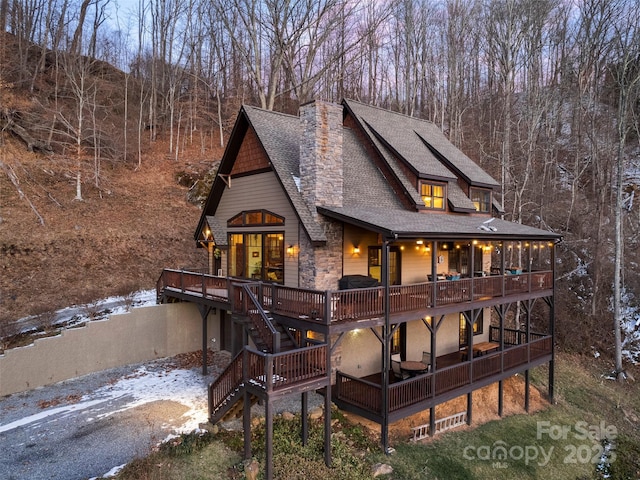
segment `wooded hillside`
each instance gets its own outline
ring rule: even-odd
[[[151,287],[162,266],[191,266],[200,259],[189,243],[198,208],[185,202],[186,188],[177,185],[175,175],[189,164],[200,174],[221,155],[221,145],[242,102],[295,114],[299,105],[314,98],[335,101],[347,97],[431,120],[502,184],[505,218],[564,234],[559,249],[557,305],[558,337],[565,349],[610,351],[616,321],[633,330],[638,313],[640,208],[635,199],[639,184],[640,23],[637,0],[450,0],[439,2],[427,0],[271,2],[254,0],[175,1],[140,0],[133,9],[118,8],[113,0],[0,1],[0,24],[6,32],[0,45],[1,203],[2,270],[2,318],[6,319],[131,288]],[[58,263],[50,264],[51,252],[60,252]],[[119,268],[129,272],[115,282]]]

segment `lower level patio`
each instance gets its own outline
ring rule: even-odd
[[[529,408],[527,409],[524,401],[526,389],[526,382],[522,375],[508,377],[503,383],[503,407],[501,412],[498,403],[500,392],[498,383],[492,383],[473,392],[473,420],[470,426],[476,426],[511,415],[537,412],[549,406],[549,400],[544,392],[531,385]],[[427,409],[391,423],[389,427],[389,436],[390,444],[404,443],[415,438],[415,430],[421,426],[428,425],[431,420],[431,410]],[[436,421],[467,411],[467,400],[466,395],[462,395],[438,405],[433,413]],[[352,423],[362,425],[375,437],[380,437],[381,425],[377,423],[352,412],[345,412],[344,416]]]
[[[436,367],[428,372],[405,379],[399,378],[389,371],[389,386],[386,400],[389,423],[407,416],[432,407],[454,398],[507,378],[517,373],[548,362],[552,356],[552,339],[551,335],[531,334],[532,340],[528,343],[517,345],[504,345],[504,349],[468,359],[460,351],[436,357]],[[361,378],[337,371],[335,384],[332,389],[332,399],[341,409],[353,412],[375,422],[382,423],[384,418],[383,378],[381,372]]]

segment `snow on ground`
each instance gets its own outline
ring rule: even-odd
[[[622,293],[622,321],[621,328],[623,336],[622,347],[622,354],[625,359],[636,365],[640,363],[640,309],[636,304],[636,300],[634,294],[625,289]]]
[[[1,433],[23,426],[28,425],[34,428],[53,417],[72,415],[90,408],[100,412],[96,416],[87,418],[87,422],[107,417],[155,401],[168,400],[179,403],[188,408],[178,424],[165,426],[176,433],[188,433],[198,428],[199,423],[206,421],[207,413],[205,380],[202,375],[194,369],[187,370],[179,369],[163,369],[153,371],[142,365],[132,373],[121,378],[114,383],[103,386],[83,396],[79,402],[60,407],[45,409],[39,412],[0,426]],[[117,409],[107,408],[109,401],[119,400]]]
[[[180,403],[190,409],[183,416],[182,425],[171,425],[177,433],[188,433],[197,428],[199,424],[207,419],[207,407],[205,382],[201,373],[194,370],[175,369],[166,371],[151,371],[143,366],[136,370],[134,374],[121,379],[117,383],[100,388],[93,394],[107,398],[131,398],[126,404],[118,409],[100,415],[96,418],[103,418],[144,404],[162,400],[169,400]]]
[[[70,327],[84,323],[88,321],[105,319],[108,315],[121,314],[128,312],[131,308],[145,306],[156,305],[156,290],[144,290],[135,292],[125,296],[114,296],[99,300],[89,304],[79,305],[75,305],[58,310],[52,314],[52,318],[48,320],[52,326],[63,327]],[[36,331],[42,326],[43,320],[41,316],[35,315],[31,315],[17,320],[15,323],[18,327],[17,330],[21,333],[27,333]]]
[[[118,475],[123,468],[127,465],[123,464],[112,468],[109,472],[106,472],[103,476],[102,474],[100,478],[112,478]],[[97,477],[93,477],[88,480],[96,480]]]

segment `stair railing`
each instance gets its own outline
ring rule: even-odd
[[[208,404],[209,418],[212,422],[216,414],[224,407],[233,403],[234,396],[239,392],[244,383],[243,367],[245,352],[243,348],[235,357],[217,379],[209,385],[208,392]]]
[[[274,326],[253,290],[258,288],[258,296],[260,296],[260,284],[242,284],[241,287],[246,300],[243,304],[244,313],[250,318],[251,322],[261,341],[269,348],[271,348],[271,353],[277,353],[280,351],[281,339],[281,334]]]

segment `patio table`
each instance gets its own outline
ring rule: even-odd
[[[473,351],[476,356],[482,355],[490,351],[496,350],[499,348],[500,344],[496,342],[480,342],[480,343],[473,345]]]
[[[422,373],[426,373],[428,366],[424,363],[420,361],[401,361],[400,366],[401,370],[407,373],[412,376]]]

